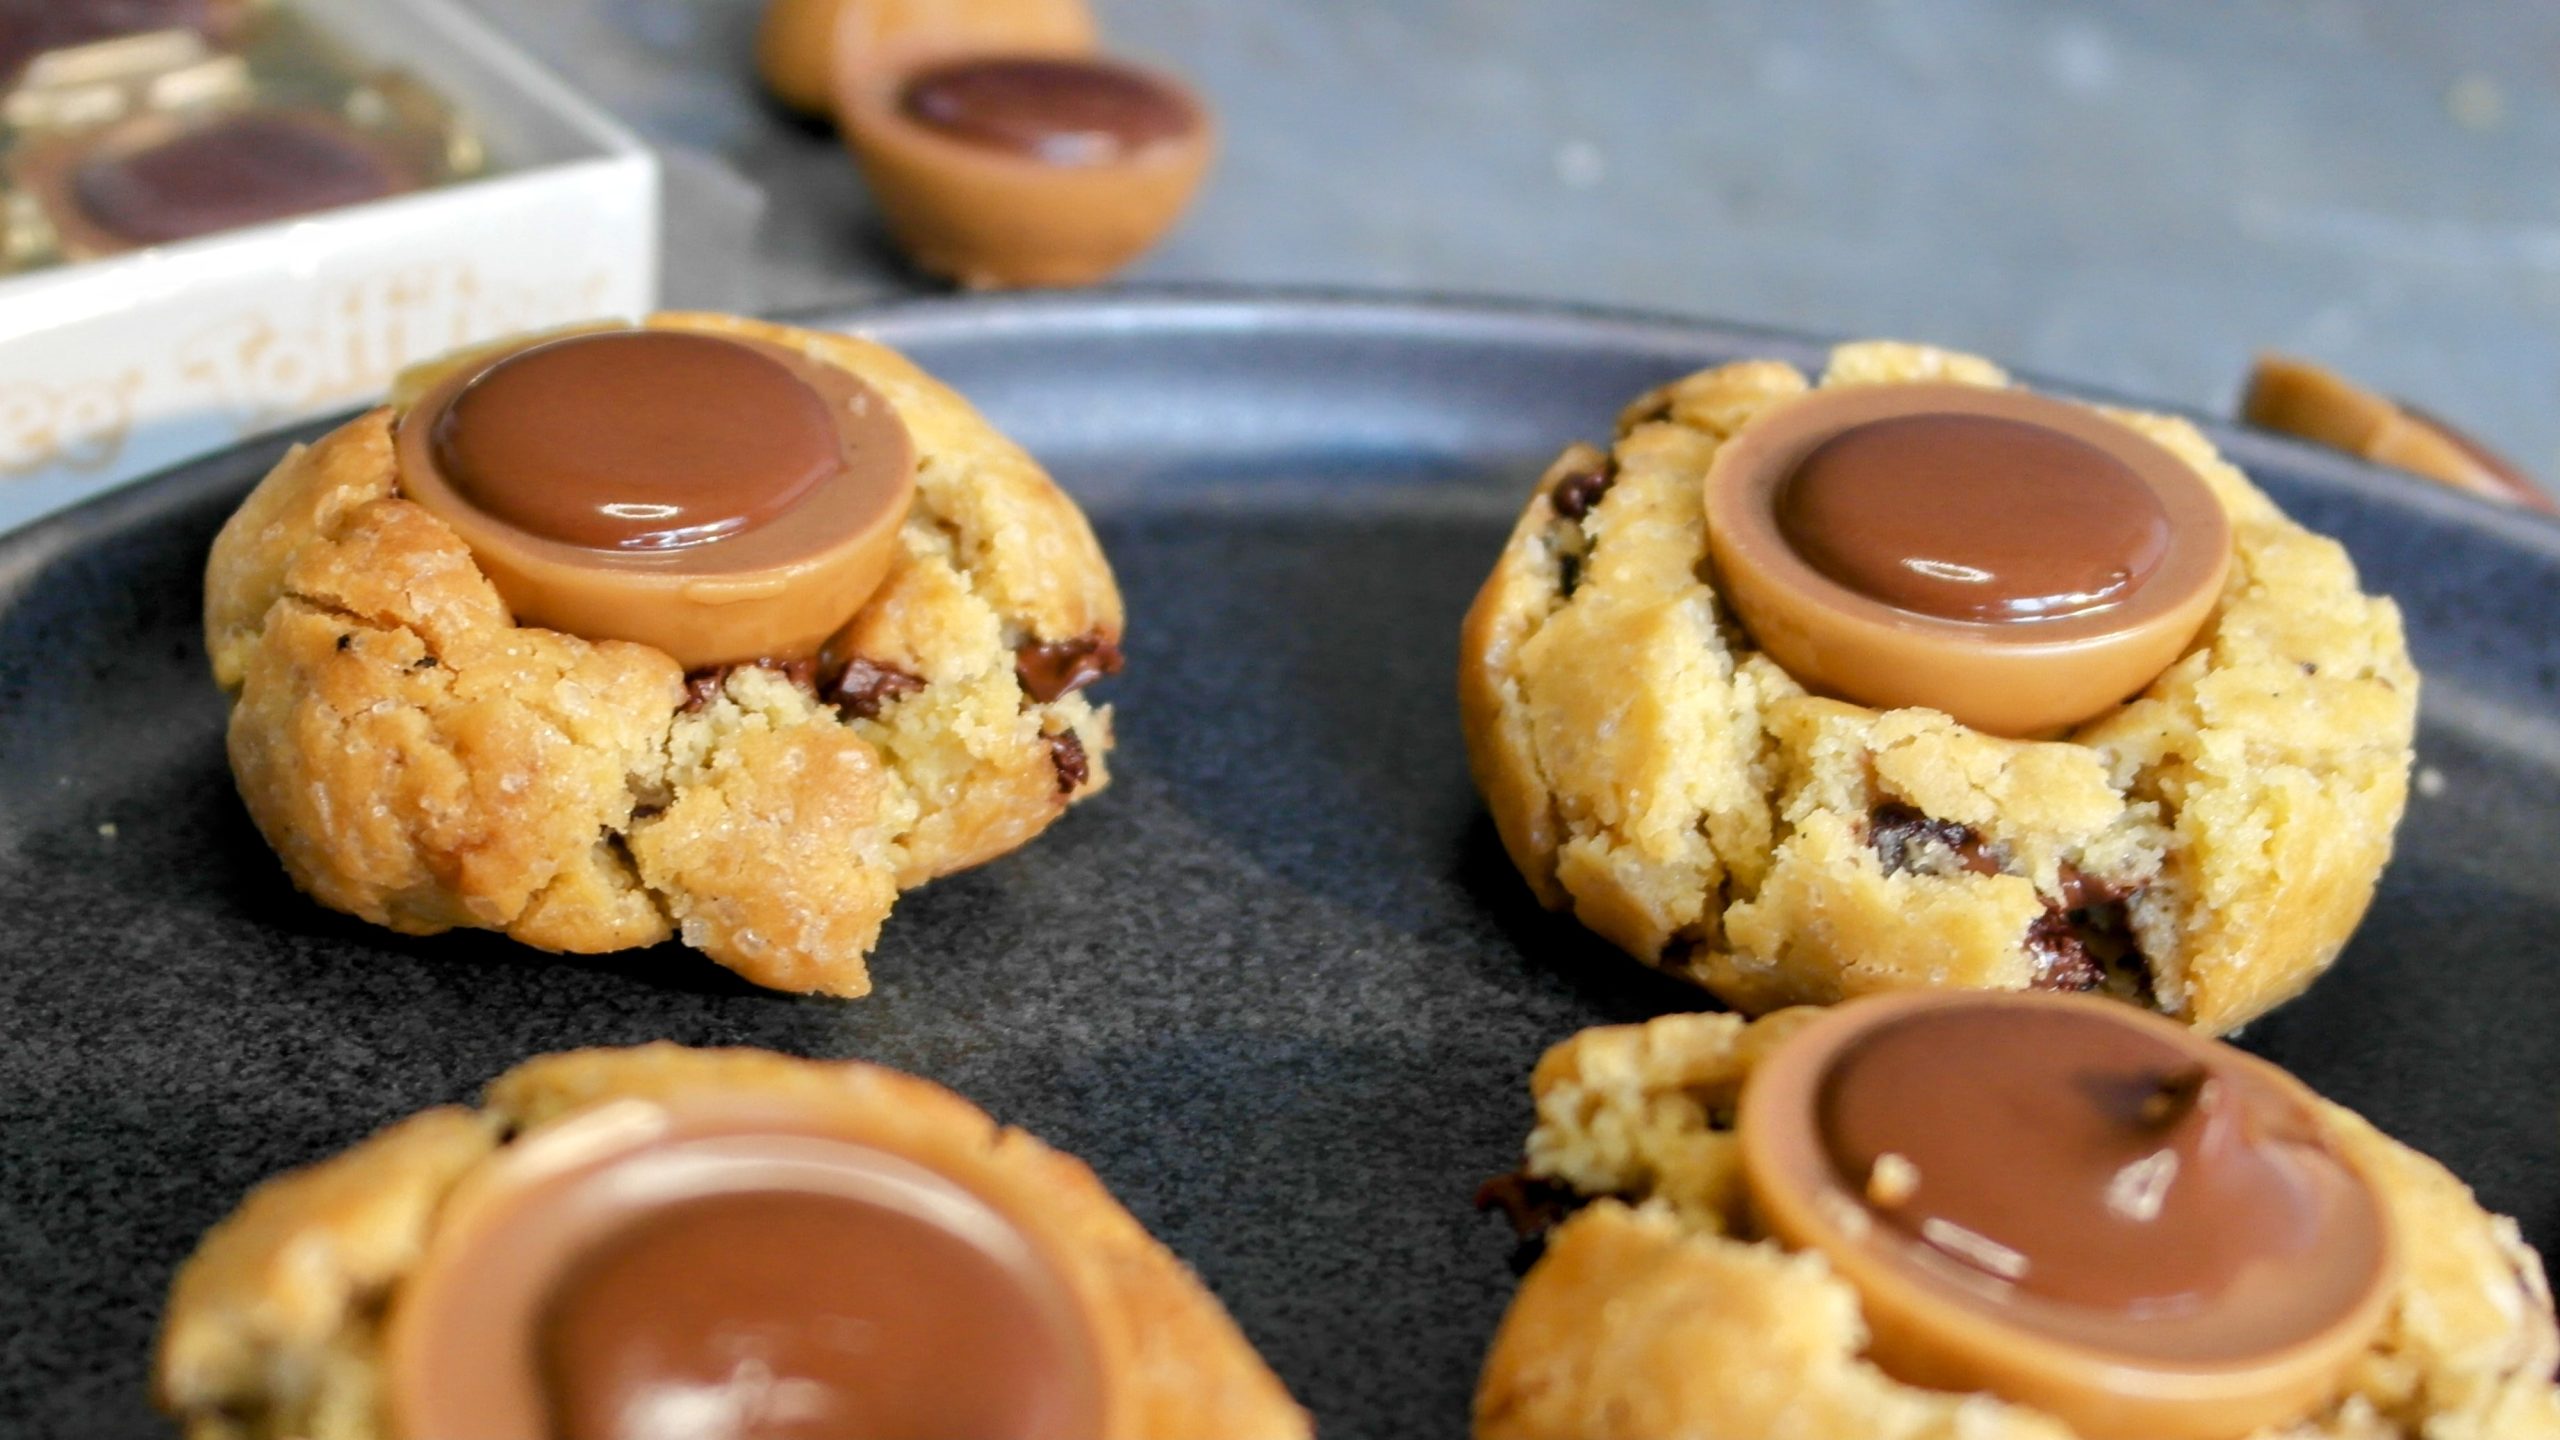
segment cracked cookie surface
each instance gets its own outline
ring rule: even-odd
[[[201,1241],[173,1283],[153,1372],[156,1399],[190,1440],[401,1440],[384,1414],[384,1323],[436,1234],[444,1198],[522,1137],[617,1100],[770,1099],[856,1139],[925,1162],[1038,1223],[1041,1235],[1082,1305],[1113,1382],[1107,1440],[1183,1440],[1212,1435],[1248,1440],[1300,1440],[1309,1423],[1214,1297],[1116,1201],[1085,1164],[993,1119],[957,1095],[909,1075],[857,1062],[815,1062],[751,1050],[699,1050],[659,1045],[538,1056],[491,1082],[478,1110],[449,1105],[410,1116],[332,1158],[264,1182]]]
[[[1478,1440],[1637,1440],[1711,1434],[1725,1440],[1790,1440],[1852,1435],[1904,1440],[2069,1440],[2074,1432],[2049,1415],[1991,1397],[1934,1392],[1894,1380],[1865,1359],[1866,1329],[1855,1290],[1816,1253],[1790,1251],[1757,1232],[1747,1201],[1732,1116],[1757,1061],[1817,1011],[1790,1008],[1751,1022],[1735,1015],[1685,1015],[1586,1031],[1549,1050],[1531,1079],[1537,1117],[1521,1177],[1505,1191],[1540,1195],[1555,1224],[1496,1335],[1476,1396]],[[2331,1142],[2376,1179],[2401,1237],[2401,1276],[2381,1331],[2332,1396],[2298,1422],[2261,1433],[2257,1440],[2543,1440],[2560,1437],[2560,1336],[2541,1264],[2511,1220],[2487,1213],[2454,1175],[2340,1107],[2322,1101],[2318,1114]]]
[[[2342,547],[2291,522],[2183,419],[2109,411],[2193,467],[2223,504],[2234,529],[2234,560],[2220,602],[2184,655],[2135,698],[2058,739],[2027,741],[1988,736],[1925,708],[1880,711],[1812,695],[1752,644],[1714,588],[1702,485],[1717,448],[1765,409],[1818,383],[1787,364],[1755,360],[1700,372],[1638,399],[1621,417],[1612,447],[1571,446],[1544,475],[1465,621],[1460,687],[1471,765],[1510,856],[1539,896],[1627,951],[1751,1013],[1905,986],[2101,989],[2220,1033],[2298,994],[2336,957],[2368,906],[2405,802],[2418,690],[2394,606],[2362,593]],[[1840,347],[1818,384],[2008,383],[1987,361],[1923,347],[1872,342]]]
[[[666,315],[652,325],[757,337],[854,372],[897,407],[918,448],[918,488],[887,577],[814,665],[733,667],[688,676],[656,649],[519,626],[453,530],[401,494],[391,440],[400,404],[433,375],[406,377],[401,394],[282,461],[221,530],[207,567],[206,634],[216,679],[233,698],[228,749],[243,801],[298,886],[325,905],[409,934],[482,927],[546,949],[594,954],[679,938],[761,986],[851,996],[868,992],[866,957],[898,892],[1011,851],[1109,782],[1110,714],[1075,687],[1116,667],[1123,612],[1111,573],[1084,517],[1038,466],[953,393],[886,348],[862,339],[711,316]],[[1059,683],[1060,649],[1087,657]]]

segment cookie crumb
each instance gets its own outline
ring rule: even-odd
[[[2420,766],[2414,778],[2415,792],[2423,798],[2431,799],[2440,797],[2445,793],[2448,783],[2443,773],[2434,766]]]
[[[1866,1197],[1870,1203],[1880,1208],[1895,1208],[1909,1201],[1916,1192],[1921,1178],[1918,1167],[1905,1156],[1895,1152],[1886,1152],[1877,1156],[1871,1167],[1866,1186]]]

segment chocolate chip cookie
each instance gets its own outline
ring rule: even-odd
[[[2342,547],[2291,522],[2184,419],[2030,397],[1983,360],[1914,345],[1844,345],[1818,382],[1777,361],[1730,364],[1681,379],[1631,404],[1610,447],[1571,446],[1545,474],[1466,618],[1460,693],[1472,768],[1510,856],[1539,896],[1635,956],[1753,1013],[1901,987],[2098,990],[2220,1033],[2298,994],[2334,959],[2368,906],[2406,799],[2418,685],[2391,602],[2364,594]],[[1741,613],[1737,566],[1814,568],[1785,541],[1746,551],[1712,516],[1742,451],[1800,460],[1824,435],[1792,436],[1817,409],[1900,408],[1925,394],[1927,411],[2066,435],[2090,473],[2133,477],[2115,551],[2086,558],[2093,582],[2043,581],[2052,594],[1994,596],[2015,613],[1916,614],[1939,601],[1853,595],[1821,608],[1822,631]],[[2210,499],[2219,535],[2182,574],[2203,602],[2142,636],[2117,621],[2142,607],[2107,587],[2178,571],[2175,482]],[[1908,646],[1913,632],[1941,646],[1876,690],[1872,645]],[[1912,557],[1933,582],[1987,577],[1960,557]],[[2045,684],[2056,654],[2122,653]],[[2118,662],[2169,635],[2129,685]],[[1995,554],[2000,537],[1957,534],[1946,542]]]
[[[1309,1423],[1211,1294],[1078,1163],[928,1082],[875,1066],[662,1045],[537,1057],[493,1081],[480,1108],[443,1107],[412,1115],[335,1157],[264,1183],[206,1236],[174,1281],[153,1372],[156,1400],[192,1439],[542,1440],[571,1435],[960,1434],[992,1440],[1303,1439]]]
[[[1521,1174],[1488,1191],[1542,1234],[1543,1246],[1491,1346],[1476,1399],[1478,1440],[1641,1440],[1641,1437],[1866,1436],[2096,1440],[2128,1433],[2281,1436],[2284,1440],[2560,1436],[2560,1355],[2551,1297],[2535,1254],[2436,1163],[2269,1068],[2226,1051],[2193,1084],[2178,1065],[2162,1070],[2123,1110],[2105,1090],[2031,1097],[2045,1110],[2079,1105],[2094,1130],[2116,1128],[2138,1149],[2184,1157],[2185,1169],[2156,1162],[2082,1176],[2113,1204],[2085,1204],[2093,1195],[2049,1194],[2050,1206],[2016,1205],[2018,1185],[2064,1181],[2083,1163],[2071,1146],[1967,1176],[1964,1152],[2007,1122],[1963,1100],[1966,1076],[1931,1075],[1931,1093],[1949,1097],[1906,1141],[1878,1154],[1852,1153],[1878,1106],[1841,1122],[1837,1062],[1807,1164],[1840,1168],[1826,1196],[1778,1228],[1766,1161],[1779,1069],[1821,1050],[1819,1027],[1855,1021],[1851,1011],[1910,1002],[2074,1007],[2181,1035],[2171,1026],[2115,1005],[2053,997],[1909,993],[1825,1010],[1783,1009],[1755,1021],[1726,1013],[1587,1030],[1550,1050],[1535,1070],[1536,1123]],[[2355,1328],[2264,1419],[2219,1396],[2198,1414],[2176,1386],[2134,1384],[2129,1392],[2169,1417],[2127,1425],[2121,1402],[2102,1392],[2133,1370],[2191,1371],[2185,1384],[2213,1387],[2252,1367],[2292,1365],[2283,1348],[2242,1361],[2213,1358],[2229,1346],[2263,1348],[2274,1324],[2253,1322],[2188,1345],[2190,1324],[2214,1313],[2217,1283],[2246,1307],[2330,1304],[2311,1269],[2271,1293],[2242,1268],[2216,1278],[2162,1272],[2237,1263],[2216,1251],[2263,1244],[2317,1261],[2312,1213],[2292,1208],[2312,1190],[2280,1181],[2277,1228],[2255,1234],[2234,1160],[2271,1161],[2299,1181],[2320,1165],[2358,1177],[2377,1198],[2387,1240],[2361,1232],[2327,1240],[2357,1267],[2380,1261],[2377,1305],[2356,1286],[2337,1293],[2344,1322]],[[2147,1291],[2055,1303],[2038,1290],[2040,1266],[2085,1289],[2115,1256],[2035,1251],[2056,1230],[2109,1225],[2175,1260],[2102,1275],[2098,1284],[2185,1287],[2179,1303],[2147,1307]],[[1906,1279],[1936,1277],[1939,1333],[1914,1337],[1914,1313],[1879,1308],[1888,1295],[1855,1250],[1902,1251]],[[1929,1095],[1908,1094],[1912,1063],[1940,1072],[1980,1062],[1945,1036],[1877,1064],[1889,1109],[1907,1098],[1913,1115],[1933,1108]],[[2002,1344],[1974,1355],[1974,1369],[1953,1368],[1949,1311],[2007,1321]],[[2052,1349],[2068,1365],[2048,1405],[2014,1398],[2055,1382],[2022,1358],[2041,1327],[2063,1327],[2076,1338]],[[2296,1114],[2265,1126],[2261,1098],[2289,1090]],[[1798,1224],[1831,1214],[1836,1233],[1805,1244]],[[2015,1017],[2000,1015],[1985,1033],[2021,1038]],[[2179,1184],[2202,1185],[2180,1221]],[[2053,1036],[2073,1058],[2104,1050]],[[2193,1146],[2174,1142],[2183,1112],[2195,1131]],[[2221,1119],[2246,1109],[2252,1122],[2234,1130]],[[2197,1243],[2196,1226],[2215,1233],[2215,1245]]]
[[[243,801],[298,886],[325,905],[408,934],[483,928],[550,951],[609,952],[678,938],[761,986],[845,996],[868,992],[866,959],[899,892],[1009,852],[1107,785],[1112,723],[1083,687],[1119,668],[1122,601],[1086,519],[1037,464],[949,390],[888,349],[863,339],[715,316],[674,314],[632,329],[540,337],[411,374],[389,402],[283,459],[220,532],[206,572],[206,636],[216,678],[230,699],[229,756]]]

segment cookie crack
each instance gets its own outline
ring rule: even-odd
[[[394,617],[363,612],[331,598],[289,588],[279,592],[279,603],[298,604],[314,612],[374,633],[411,635],[417,639],[426,658],[444,666],[446,662],[436,646],[423,631]]]
[[[678,931],[678,920],[668,896],[645,879],[635,854],[631,851],[627,821],[623,828],[605,827],[601,842],[612,855],[625,874],[630,877],[635,892],[648,903],[671,934]],[[551,883],[556,885],[560,878],[556,873]],[[638,815],[635,796],[634,818]]]
[[[1072,796],[1089,773],[1089,762],[1067,703],[1077,692],[1072,689],[1049,700],[1040,700],[1024,685],[1018,659],[1023,646],[1036,640],[1029,616],[1005,611],[987,598],[975,565],[981,546],[973,545],[961,524],[934,504],[926,487],[919,486],[913,501],[908,523],[920,522],[940,538],[946,555],[940,558],[965,602],[981,609],[996,622],[999,651],[986,668],[1002,668],[1021,692],[1021,714],[1033,718],[1034,736],[1049,746],[1058,769],[1061,796]],[[917,792],[906,763],[893,747],[872,746],[885,772],[911,799]],[[891,836],[890,843],[902,855],[916,838],[929,817],[926,805],[911,805],[912,817]],[[1062,763],[1058,753],[1060,734],[1075,748],[1071,762]],[[857,717],[838,713],[837,722],[852,728]],[[932,677],[919,677],[923,686],[933,684]],[[869,723],[889,725],[891,720],[873,719]],[[1070,766],[1079,773],[1069,782]]]

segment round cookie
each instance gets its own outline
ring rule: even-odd
[[[899,892],[1011,851],[1107,784],[1111,713],[1079,692],[1118,666],[1123,607],[1086,519],[1035,462],[944,386],[874,342],[713,315],[665,314],[650,327],[759,341],[853,375],[893,406],[915,447],[915,491],[883,580],[814,658],[694,671],[650,646],[521,626],[455,529],[405,494],[393,439],[402,413],[469,354],[406,375],[388,404],[287,455],[220,531],[206,570],[206,637],[216,679],[230,696],[229,755],[243,801],[298,886],[325,905],[408,934],[484,928],[544,949],[595,954],[679,938],[760,986],[850,996],[868,992],[866,956]]]
[[[1063,1321],[1097,1380],[1077,1407],[1096,1440],[1181,1440],[1206,1435],[1298,1440],[1310,1424],[1214,1298],[1110,1196],[1088,1168],[928,1082],[875,1066],[663,1045],[540,1056],[493,1081],[479,1110],[448,1106],[413,1115],[330,1160],[265,1182],[203,1240],[174,1281],[153,1372],[156,1400],[192,1440],[426,1440],[400,1421],[488,1378],[451,1372],[450,1340],[470,1346],[509,1318],[487,1306],[438,1310],[437,1287],[513,1281],[482,1246],[493,1229],[538,1234],[544,1214],[490,1204],[524,1168],[611,1151],[618,1132],[645,1131],[706,1103],[758,1122],[724,1127],[732,1139],[780,1135],[794,1145],[848,1146],[932,1201],[936,1224],[1012,1230],[1063,1299]],[[573,1303],[620,1278],[603,1266],[689,1198],[664,1171],[587,1189],[586,1196],[662,1189],[639,1217],[602,1230],[548,1273],[549,1301],[535,1291],[539,1361],[509,1353],[476,1370],[510,1371],[562,1409],[575,1409],[583,1377],[560,1361],[593,1346],[587,1369],[670,1363],[618,1335],[611,1312]],[[755,1346],[718,1387],[685,1397],[696,1428],[715,1401],[748,1407],[792,1389],[805,1407],[815,1374],[749,1374],[780,1355],[806,1362],[830,1329],[884,1322],[836,1317],[814,1326],[762,1324],[751,1301],[726,1333]],[[917,1298],[875,1284],[859,1259],[843,1266],[839,1292],[784,1271],[782,1292],[815,1288],[830,1317],[915,1314]],[[877,1414],[913,1408],[984,1414],[977,1394],[880,1397]],[[627,1326],[681,1332],[689,1311],[624,1305]],[[704,1296],[750,1294],[729,1251],[704,1263],[732,1273],[700,1284]],[[848,1350],[896,1354],[901,1336],[877,1333]],[[912,1241],[884,1260],[883,1274],[901,1274],[922,1247]],[[1005,1355],[945,1358],[944,1363],[1008,1367]],[[602,1313],[604,1338],[579,1334]],[[740,1421],[734,1433],[785,1433]],[[1022,1376],[981,1377],[988,1389]]]
[[[1870,1360],[1870,1322],[1859,1292],[1821,1252],[1791,1250],[1758,1230],[1736,1120],[1748,1083],[1781,1045],[1828,1012],[1793,1008],[1752,1021],[1728,1014],[1667,1016],[1643,1025],[1590,1029],[1549,1050],[1531,1078],[1537,1113],[1522,1174],[1491,1190],[1522,1218],[1554,1224],[1494,1340],[1475,1399],[1478,1440],[1618,1440],[1710,1434],[1729,1440],[1834,1435],[1980,1440],[2073,1440],[2077,1432],[2050,1414],[1986,1394],[1939,1391],[1899,1381]],[[2374,1336],[2325,1397],[2293,1419],[2254,1433],[2266,1440],[2461,1440],[2560,1435],[2560,1339],[2541,1265],[2510,1220],[2485,1213],[2455,1176],[2334,1104],[2312,1102],[2325,1141],[2371,1179],[2399,1239],[2396,1279]]]
[[[1635,401],[1610,448],[1571,446],[1545,474],[1464,623],[1460,690],[1471,765],[1510,856],[1539,896],[1630,953],[1750,1013],[1914,986],[2103,990],[2220,1034],[2298,994],[2333,960],[2365,912],[2405,802],[2418,689],[2393,605],[2362,593],[2343,548],[2292,523],[2183,419],[2103,411],[2190,466],[2225,507],[2233,542],[2221,598],[2186,651],[2135,697],[2056,738],[2005,739],[1923,708],[1879,710],[1813,694],[1753,643],[1715,584],[1702,489],[1720,446],[1816,383],[1784,363],[1758,360],[1702,371]],[[1923,347],[1870,341],[1838,348],[1818,385],[2008,384],[1986,361]]]

